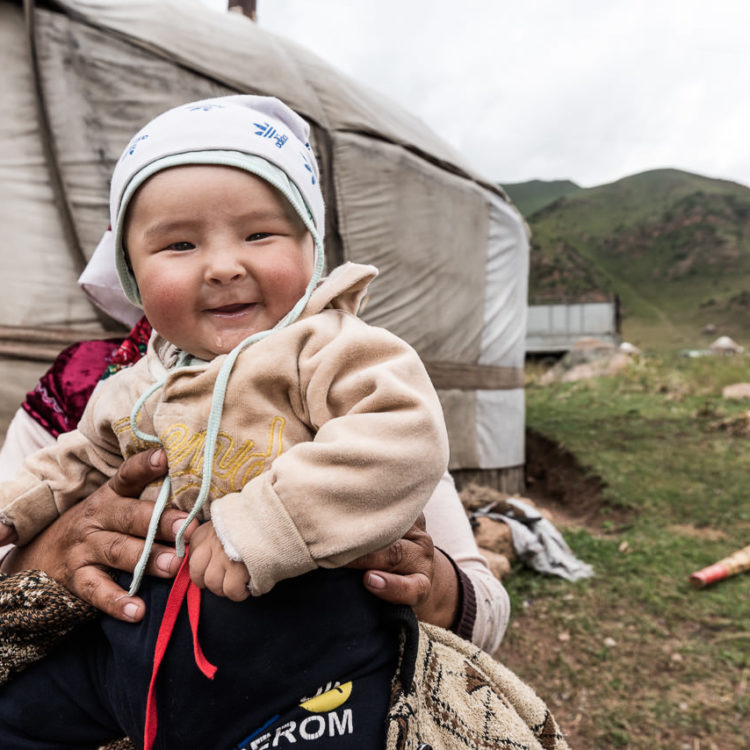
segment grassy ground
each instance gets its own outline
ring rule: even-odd
[[[576,554],[596,567],[596,578],[574,584],[519,569],[507,581],[515,613],[499,656],[547,699],[575,749],[639,748],[740,750],[750,746],[750,572],[697,591],[688,585],[689,574],[750,543],[750,421],[745,416],[750,403],[723,401],[720,388],[731,382],[750,382],[750,357],[688,359],[668,355],[636,361],[624,375],[570,384],[537,386],[532,372],[527,392],[527,425],[573,453],[589,472],[603,479],[602,506],[593,524],[562,526],[566,537]]]

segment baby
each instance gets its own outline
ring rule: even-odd
[[[143,499],[156,500],[155,519],[168,501],[204,521],[191,537],[188,561],[191,581],[220,597],[203,596],[200,620],[205,657],[198,644],[195,610],[164,627],[176,601],[160,580],[145,578],[142,591],[149,614],[138,626],[105,618],[9,684],[0,701],[0,747],[92,747],[125,734],[165,747],[275,747],[304,738],[317,747],[380,747],[396,650],[388,607],[362,591],[357,574],[340,568],[349,561],[398,539],[412,524],[447,467],[447,440],[439,403],[417,354],[402,340],[355,317],[359,304],[376,272],[372,267],[345,263],[322,282],[324,207],[306,123],[275,98],[236,96],[195,102],[164,113],[136,135],[115,167],[111,191],[111,242],[123,289],[144,311],[155,331],[143,360],[99,384],[76,430],[28,460],[22,475],[0,487],[0,542],[25,543],[67,508],[102,484],[128,455],[158,443],[166,449],[169,466],[168,482],[148,490]],[[219,667],[211,682],[205,679],[207,661]],[[161,708],[157,733],[154,705]]]

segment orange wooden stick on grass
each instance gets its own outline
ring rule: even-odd
[[[742,572],[750,569],[750,545],[735,552],[731,555],[719,561],[714,564],[692,574],[689,579],[691,584],[697,588],[702,588],[712,583],[735,575]]]

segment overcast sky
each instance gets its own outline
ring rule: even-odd
[[[349,74],[394,98],[423,120],[462,153],[473,166],[494,181],[509,183],[534,179],[569,179],[588,187],[654,168],[671,167],[750,184],[750,0],[394,0],[258,0],[258,22],[262,27],[297,41]],[[225,0],[203,0],[216,7],[226,7]]]

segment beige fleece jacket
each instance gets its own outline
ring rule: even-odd
[[[249,571],[252,594],[263,594],[279,581],[319,567],[336,567],[400,538],[423,508],[448,465],[448,442],[439,402],[419,357],[410,346],[387,331],[365,324],[355,316],[368,285],[377,273],[373,267],[347,264],[338,268],[315,290],[300,320],[248,348],[240,355],[229,380],[212,475],[209,514],[229,556],[243,561]],[[165,385],[146,401],[137,422],[141,432],[158,435],[167,453],[175,507],[191,509],[201,482],[204,438],[214,383],[224,356],[205,364],[170,371],[178,353],[174,346],[154,335],[146,356],[133,366],[102,382],[91,398],[77,430],[61,436],[55,446],[32,455],[17,478],[0,486],[0,520],[14,526],[23,545],[69,506],[88,495],[114,473],[124,457],[148,447],[132,434],[129,416],[134,403],[146,389],[166,375]],[[156,499],[158,484],[146,489],[144,499]]]

